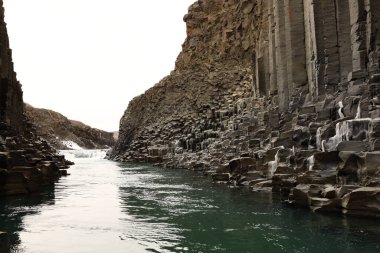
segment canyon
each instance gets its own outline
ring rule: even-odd
[[[184,18],[187,28],[187,36],[176,62],[175,69],[152,88],[130,102],[121,120],[119,138],[109,158],[117,161],[146,162],[169,168],[181,168],[199,171],[211,176],[214,182],[250,188],[255,191],[272,191],[280,193],[288,204],[308,208],[318,212],[330,212],[375,217],[380,217],[380,100],[380,2],[373,0],[314,1],[310,0],[231,0],[225,1],[199,0],[192,5]]]
[[[82,250],[123,252],[127,251],[150,252],[212,252],[216,250],[229,252],[272,251],[317,251],[378,252],[378,244],[380,208],[380,1],[374,0],[199,0],[190,6],[183,20],[186,24],[187,37],[177,58],[174,70],[142,95],[131,100],[121,119],[119,132],[111,133],[96,129],[51,110],[35,108],[24,102],[22,87],[15,72],[4,15],[3,0],[0,0],[0,193],[1,229],[8,232],[0,232],[0,252],[58,251],[65,252]],[[340,214],[331,216],[311,214],[308,209],[314,212]],[[301,209],[284,208],[284,204]],[[99,150],[73,150],[69,149],[103,149]]]

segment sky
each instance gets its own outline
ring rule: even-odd
[[[196,0],[106,0],[4,0],[5,14],[17,77],[23,86],[24,101],[35,107],[50,109],[61,113],[71,119],[80,121],[93,127],[108,131],[118,131],[119,122],[130,100],[151,87],[171,72],[186,36],[186,28],[183,18],[189,7]]]

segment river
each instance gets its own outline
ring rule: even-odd
[[[60,179],[54,188],[48,188],[42,194],[27,196],[10,197],[0,200],[0,230],[10,232],[14,252],[37,253],[114,253],[129,252],[133,253],[148,252],[229,252],[233,253],[254,252],[361,252],[365,253],[380,252],[380,220],[315,214],[307,210],[290,208],[282,204],[276,195],[265,193],[255,193],[242,189],[235,189],[210,183],[210,179],[189,171],[157,168],[148,165],[124,164],[101,159],[105,153],[101,151],[92,151],[78,150],[65,152],[69,159],[73,160],[76,164],[70,168],[70,176]]]

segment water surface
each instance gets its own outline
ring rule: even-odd
[[[169,170],[152,167],[148,165],[122,164],[100,159],[105,153],[84,151],[73,151],[68,156],[77,163],[70,170],[71,176],[61,179],[54,188],[46,189],[43,194],[8,198],[0,201],[0,230],[10,231],[14,251],[31,253],[110,252],[114,253],[123,252],[237,252],[370,252],[380,252],[380,221],[333,215],[328,216],[311,213],[307,210],[289,208],[281,204],[276,195],[250,192],[246,190],[228,188],[224,186],[210,184],[210,180],[201,175],[182,170]]]

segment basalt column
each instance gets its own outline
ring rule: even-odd
[[[318,50],[318,54],[317,58],[320,63],[319,72],[320,76],[319,89],[319,95],[335,91],[337,85],[340,81],[340,63],[338,47],[338,38],[335,2],[330,0],[324,0],[322,1],[315,1],[316,10],[315,8],[317,21],[316,22],[317,41],[319,45],[317,45]]]
[[[307,82],[306,66],[305,43],[305,28],[303,10],[303,0],[284,0],[285,16],[285,28],[286,48],[287,56],[286,54],[287,78],[288,88],[290,96],[295,95],[298,88],[306,84]]]
[[[276,25],[274,15],[274,8],[273,1],[275,0],[268,0],[268,45],[269,61],[269,65],[270,87],[270,93],[273,94],[277,93],[277,81],[276,62],[276,55],[275,34],[275,29]]]
[[[306,61],[305,48],[305,27],[303,13],[303,0],[272,0],[267,2],[268,5],[266,11],[265,24],[262,28],[266,33],[266,43],[265,51],[262,46],[260,52],[266,53],[268,50],[269,63],[268,68],[265,72],[269,72],[269,89],[272,94],[277,92],[280,111],[284,111],[288,110],[290,98],[297,93],[298,88],[307,83]],[[260,37],[259,42],[261,45],[263,42],[263,38]],[[260,73],[260,68],[257,72]],[[260,82],[260,77],[258,81]]]
[[[330,94],[337,89],[337,85],[341,80],[341,56],[339,53],[339,43],[337,15],[337,7],[335,1],[329,0],[321,0],[317,1],[309,0],[304,0],[304,8],[306,41],[306,55],[309,89],[314,99],[315,99],[326,94]],[[344,19],[341,23],[345,24]],[[343,69],[346,73],[347,69]],[[345,27],[341,26],[343,30]],[[345,38],[343,35],[342,40]]]
[[[10,126],[14,129],[21,130],[22,126],[23,110],[23,103],[21,85],[17,80],[13,65],[12,58],[12,52],[9,46],[9,41],[7,32],[6,28],[6,24],[4,21],[4,13],[3,2],[4,1],[0,0],[0,122],[5,123]]]
[[[271,56],[269,52],[270,48],[268,37],[269,37],[269,19],[267,15],[269,6],[270,6],[267,1],[263,1],[261,6],[264,17],[262,18],[261,25],[262,29],[260,29],[259,37],[256,50],[256,77],[258,85],[258,91],[256,92],[260,97],[269,95],[270,89],[271,75],[273,75],[273,61],[271,61]]]
[[[368,59],[368,70],[370,74],[380,72],[380,0],[366,0],[366,7],[368,15],[367,16],[367,37]]]
[[[339,58],[340,64],[340,76],[341,82],[346,82],[348,78],[349,73],[352,72],[352,64],[351,41],[351,28],[350,19],[349,0],[335,0],[336,10],[337,31],[338,37]]]
[[[364,77],[366,73],[366,59],[367,55],[366,42],[366,30],[367,16],[367,12],[365,8],[365,0],[349,0],[349,4],[351,25],[351,42],[352,58],[353,72],[349,79],[355,79]]]
[[[274,9],[275,31],[275,39],[276,59],[277,81],[278,89],[279,107],[280,111],[285,111],[288,109],[289,99],[288,76],[287,73],[287,54],[286,37],[285,14],[285,9],[284,0],[274,0]]]
[[[314,100],[318,97],[318,80],[316,72],[317,72],[318,61],[317,60],[317,43],[315,29],[316,25],[315,22],[314,7],[313,0],[304,0],[304,6],[305,40],[305,44],[306,66],[307,74],[309,90],[309,94],[311,95],[311,99]]]

